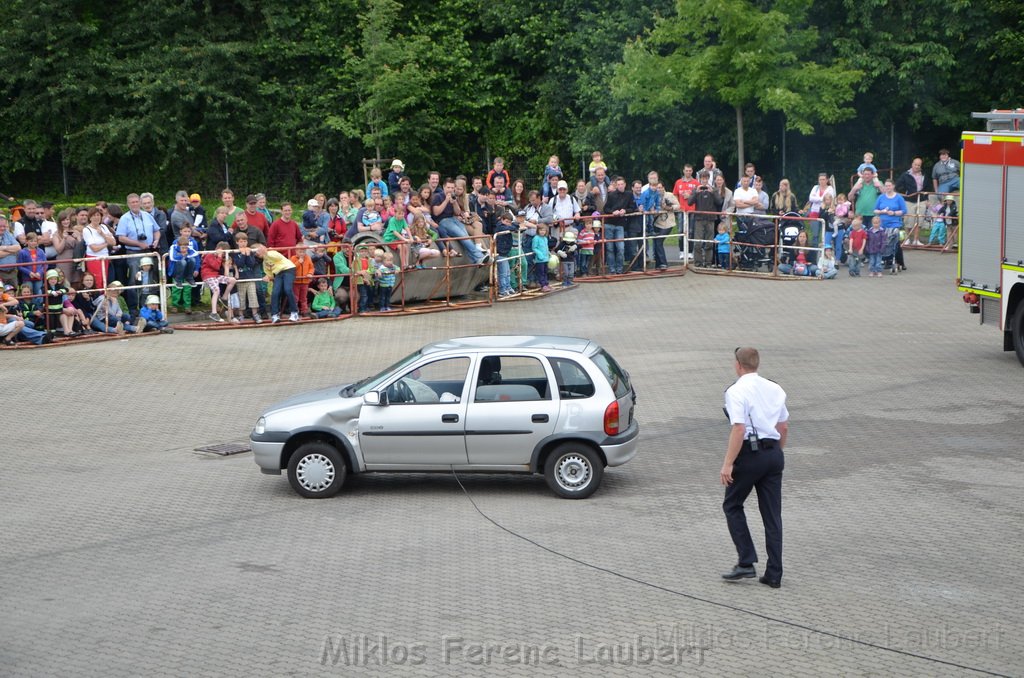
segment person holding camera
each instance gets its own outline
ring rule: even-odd
[[[694,209],[694,232],[693,237],[694,265],[698,267],[712,267],[716,264],[714,247],[715,227],[718,214],[722,209],[724,204],[724,196],[717,191],[713,191],[708,185],[709,175],[706,170],[701,170],[698,174],[698,182],[697,189],[692,191],[687,201]]]
[[[768,558],[765,573],[758,581],[772,588],[780,588],[783,573],[781,499],[784,458],[783,450],[787,441],[789,415],[786,405],[786,393],[779,385],[758,375],[759,353],[755,347],[739,347],[734,350],[734,367],[738,380],[725,391],[725,413],[731,425],[727,450],[720,474],[720,482],[725,488],[723,507],[731,537],[738,554],[738,561],[731,571],[721,575],[724,580],[731,581],[756,577],[755,563],[759,560],[745,518],[743,505],[752,490],[756,491],[764,528]]]

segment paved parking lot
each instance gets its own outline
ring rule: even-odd
[[[8,386],[0,498],[3,544],[0,554],[0,673],[13,676],[232,675],[724,675],[940,675],[1024,674],[1021,558],[1024,553],[1021,397],[1024,372],[993,330],[969,317],[953,285],[954,257],[914,251],[902,276],[802,283],[701,276],[593,284],[542,300],[416,317],[371,318],[277,329],[197,333],[4,354],[1,359]],[[642,585],[561,557],[500,530],[482,517],[450,475],[356,477],[331,501],[301,500],[283,477],[262,476],[248,454],[221,457],[192,451],[199,445],[244,440],[260,409],[285,395],[365,376],[430,340],[482,333],[559,333],[591,337],[606,346],[634,376],[643,433],[638,458],[607,473],[601,490],[589,501],[558,500],[539,477],[471,476],[462,480],[479,508],[498,523],[555,551],[656,585]],[[732,381],[732,348],[747,343],[762,349],[762,373],[787,388],[792,419],[784,492],[786,576],[780,590],[718,579],[736,560],[721,512],[718,476],[728,428],[721,411],[722,390]],[[817,629],[910,653],[899,654],[816,633]],[[764,544],[753,510],[755,541]]]

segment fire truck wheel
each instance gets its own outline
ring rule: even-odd
[[[1019,362],[1024,366],[1024,299],[1018,303],[1010,324],[1013,345]]]

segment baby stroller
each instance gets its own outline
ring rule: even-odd
[[[788,212],[783,214],[779,224],[779,232],[780,244],[782,248],[790,248],[796,245],[797,240],[800,233],[803,229],[804,222],[800,220],[801,216],[798,212]],[[780,263],[788,258],[795,256],[795,251],[791,249],[782,249],[780,257]]]
[[[745,270],[757,270],[764,266],[770,272],[773,266],[774,224],[771,220],[755,217],[740,217],[738,221],[738,226],[735,238],[739,255],[738,268]]]

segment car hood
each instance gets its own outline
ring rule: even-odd
[[[311,403],[342,399],[340,393],[348,384],[338,385],[298,394],[273,404],[264,411],[264,415],[291,408],[306,405]]]

